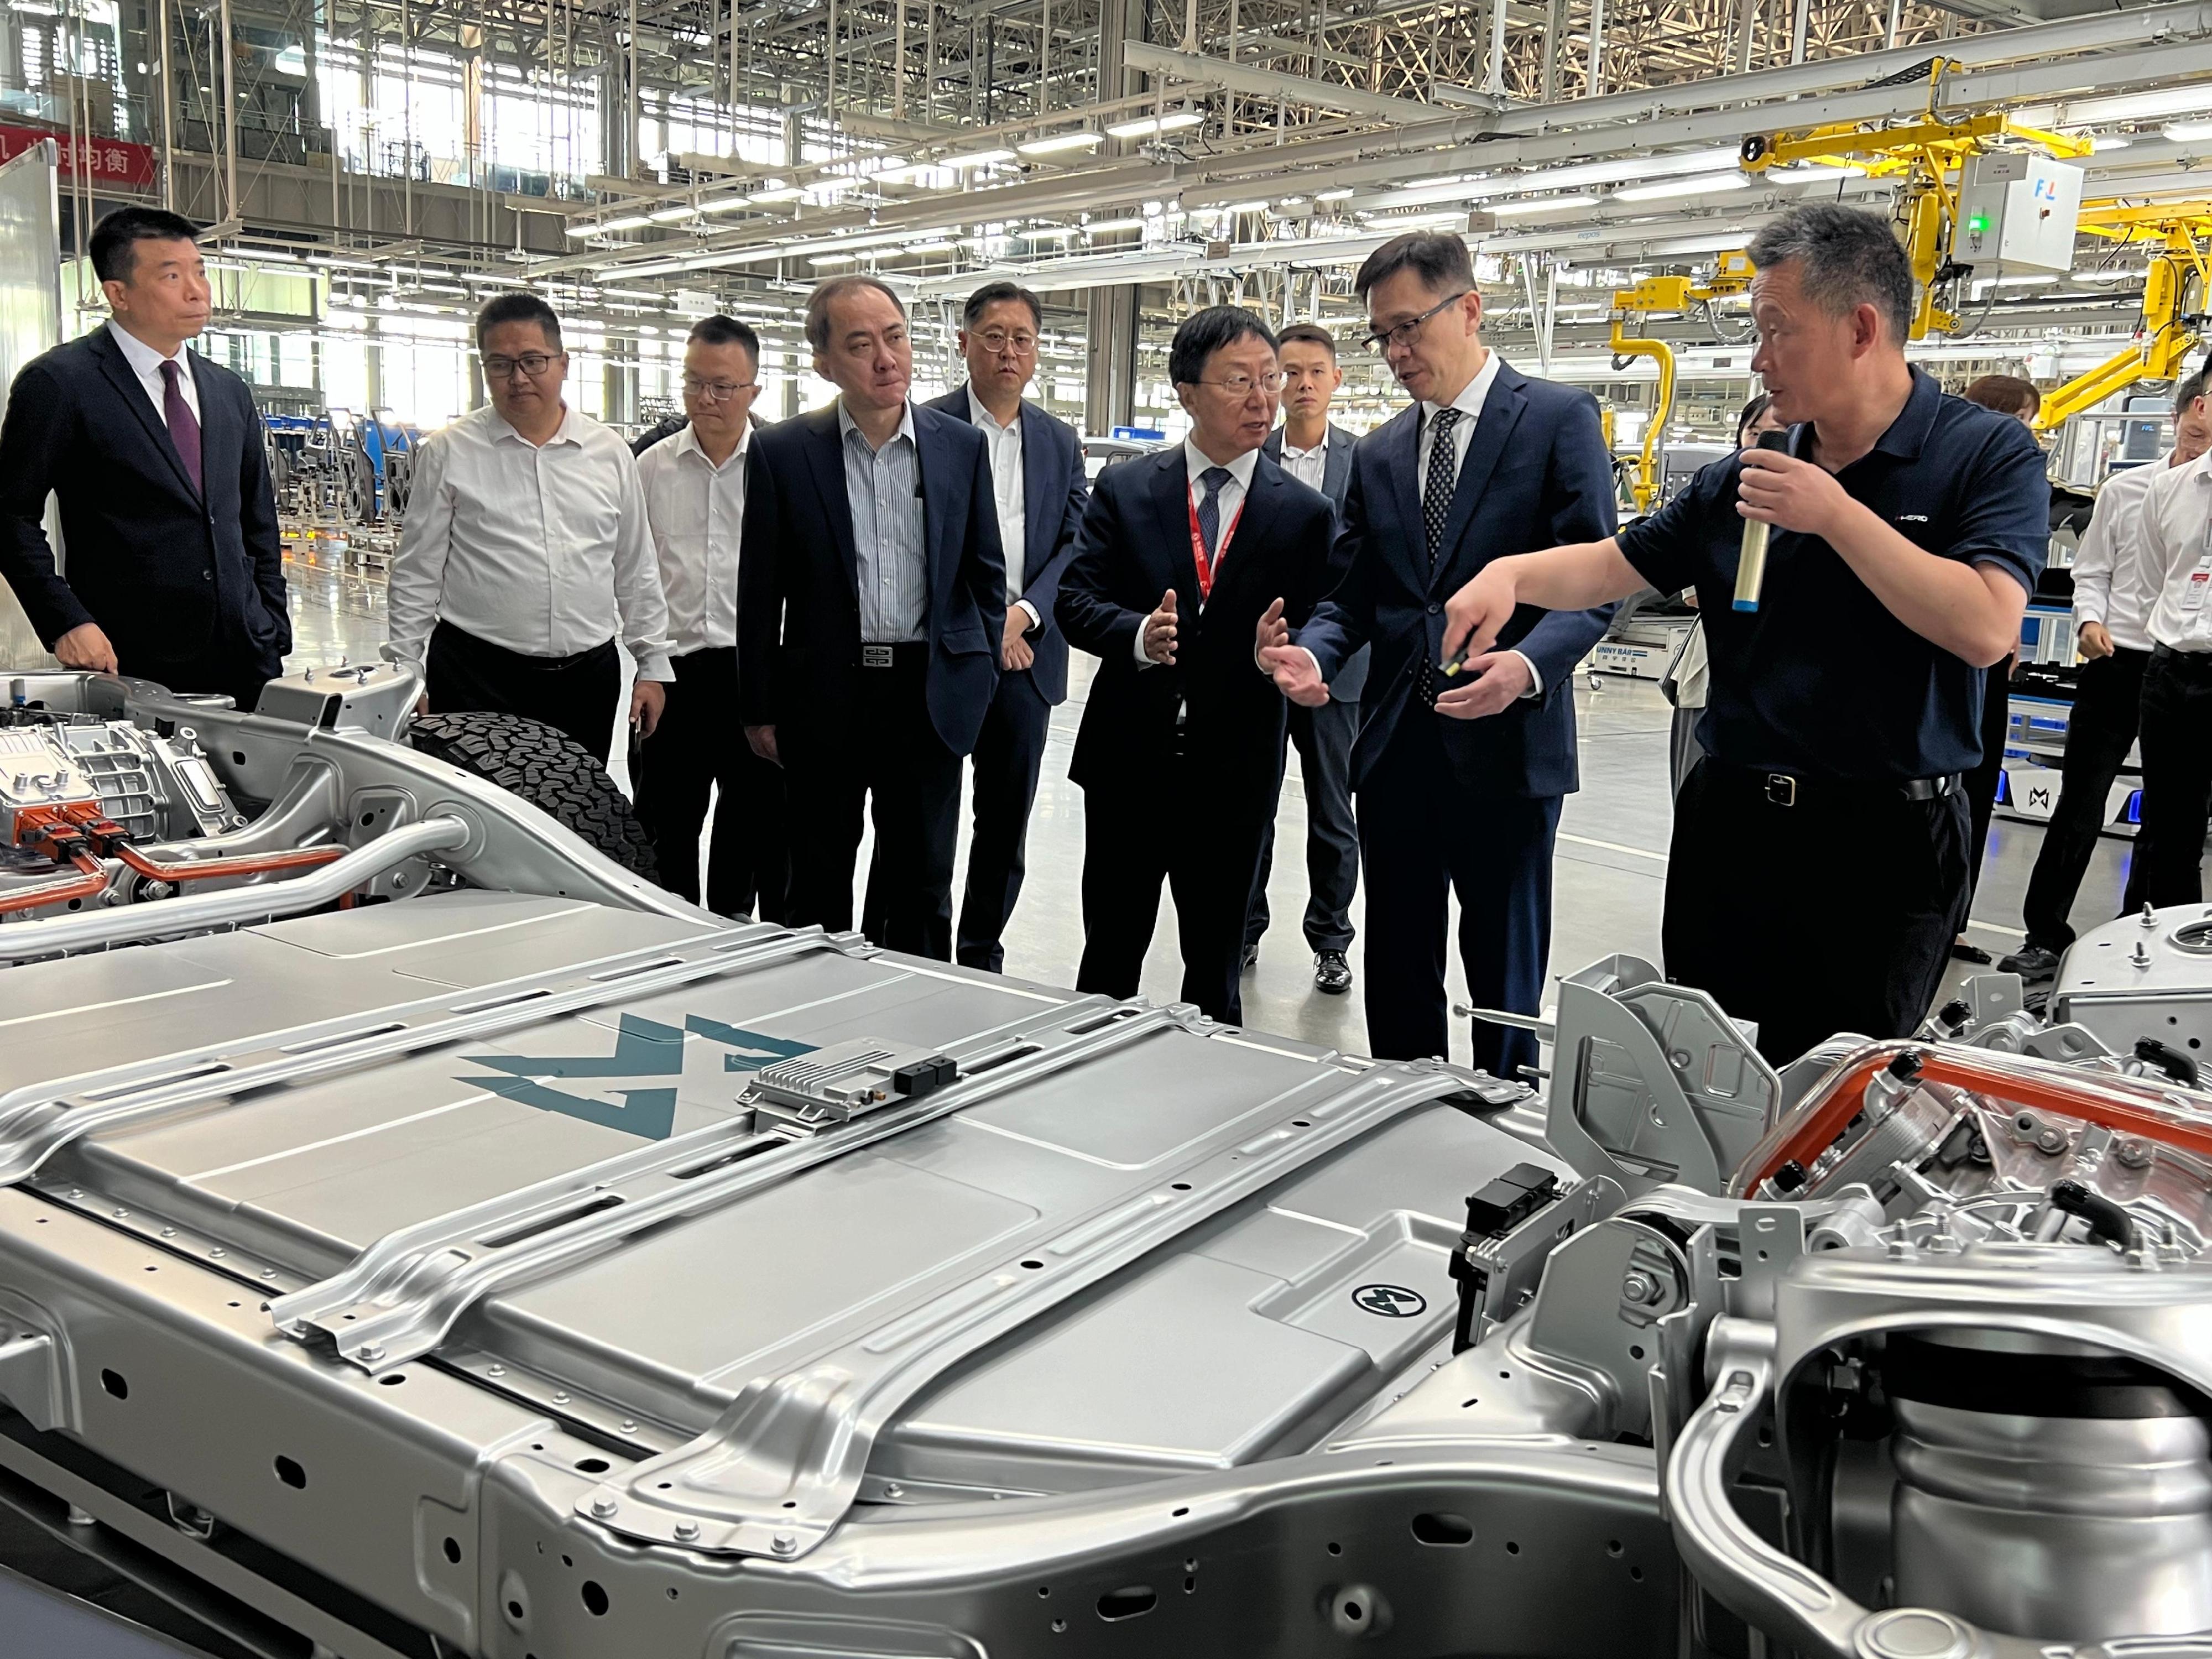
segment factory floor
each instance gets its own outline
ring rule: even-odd
[[[1671,708],[1651,684],[1607,676],[1577,684],[1583,788],[1565,805],[1556,861],[1552,971],[1570,972],[1620,951],[1656,962],[1671,817],[1667,763]],[[1093,659],[1076,653],[1069,700],[1055,712],[1042,785],[1029,831],[1027,883],[1005,939],[1008,973],[1061,986],[1073,983],[1082,945],[1079,879],[1083,852],[1083,793],[1066,776]],[[1311,988],[1312,959],[1298,926],[1305,899],[1304,795],[1293,756],[1278,821],[1278,852],[1269,890],[1273,924],[1243,989],[1246,1025],[1358,1051],[1364,1049],[1364,966],[1357,943],[1350,955],[1356,983],[1346,996],[1324,996]],[[295,667],[374,658],[384,637],[382,577],[293,560]],[[2021,942],[2021,901],[2043,831],[2039,827],[1998,817],[1993,825],[1968,938],[2000,957]],[[2075,909],[2077,928],[2114,915],[2125,880],[2130,842],[2108,836],[2100,844]],[[1141,989],[1158,1000],[1174,1000],[1181,985],[1170,900],[1164,897]],[[1455,1057],[1465,1060],[1466,1025],[1455,1021]],[[1466,993],[1455,957],[1451,995],[1463,1002]],[[1954,981],[1980,969],[1954,963]],[[1808,955],[1825,947],[1816,936],[1803,942]]]

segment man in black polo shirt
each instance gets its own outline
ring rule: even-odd
[[[1706,467],[1676,501],[1614,538],[1495,561],[1449,603],[1443,649],[1483,651],[1519,602],[1572,611],[1623,597],[1646,583],[1667,592],[1692,585],[1706,596],[1711,696],[1698,736],[1706,752],[1677,799],[1662,939],[1669,977],[1710,991],[1732,1016],[1759,1022],[1760,1051],[1779,1063],[1837,1030],[1891,1037],[1912,1031],[1936,996],[1967,896],[1968,811],[1958,776],[1978,761],[1984,670],[2010,651],[2048,544],[2048,490],[2041,454],[2021,423],[1945,395],[1902,354],[1914,292],[1907,258],[1883,218],[1835,204],[1802,205],[1764,228],[1750,245],[1758,372],[1790,429],[1788,452],[1747,451]],[[1757,609],[1730,609],[1746,520],[1774,526]]]

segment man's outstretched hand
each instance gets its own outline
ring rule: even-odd
[[[1446,604],[1442,649],[1444,662],[1463,651],[1472,667],[1474,659],[1489,652],[1517,605],[1516,586],[1508,561],[1498,561],[1488,566],[1454,593]]]
[[[52,650],[64,669],[100,672],[113,674],[119,672],[117,657],[107,636],[96,623],[87,623],[68,631],[55,641]]]
[[[1284,618],[1284,601],[1278,597],[1259,621],[1255,632],[1255,660],[1286,698],[1304,707],[1318,707],[1330,701],[1328,687],[1321,679],[1316,660],[1308,650],[1289,644],[1289,628]]]
[[[1459,672],[1447,682],[1452,689],[1438,696],[1435,706],[1437,714],[1454,719],[1472,720],[1498,714],[1525,695],[1534,685],[1533,673],[1527,660],[1518,652],[1508,650],[1469,658]]]

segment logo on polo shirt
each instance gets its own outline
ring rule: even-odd
[[[1928,515],[1921,514],[1905,514],[1898,515],[1897,523],[1926,523],[1929,521]]]

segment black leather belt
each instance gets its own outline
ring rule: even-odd
[[[1740,793],[1751,793],[1769,805],[1788,808],[1802,805],[1838,805],[1899,799],[1919,803],[1951,795],[1962,787],[1961,775],[1955,774],[1895,781],[1863,781],[1829,778],[1808,778],[1787,773],[1740,767],[1708,758],[1705,763],[1718,778]]]

